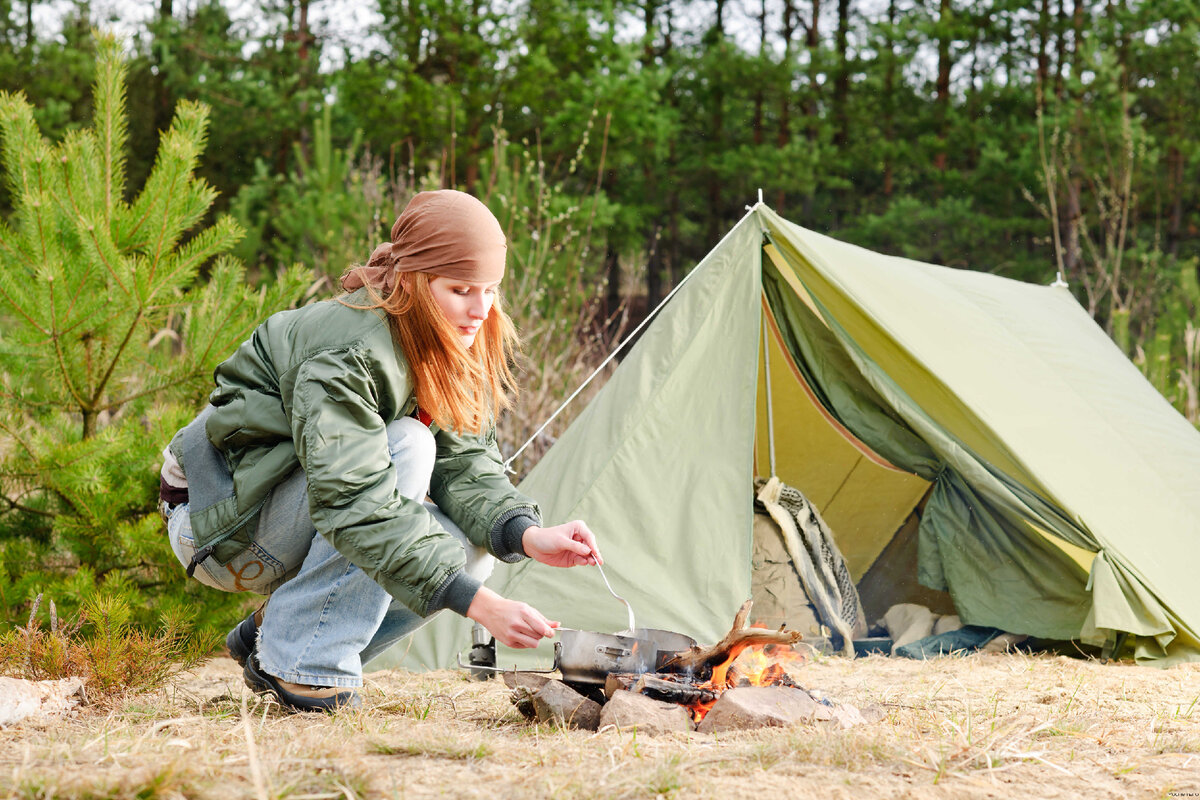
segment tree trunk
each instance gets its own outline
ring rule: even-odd
[[[883,191],[885,202],[889,202],[894,190],[894,153],[893,144],[895,140],[895,81],[897,57],[895,50],[894,32],[897,15],[896,0],[889,0],[887,15],[888,23],[886,41],[884,80],[883,113],[883,130],[886,143],[884,150],[884,158]]]
[[[838,0],[837,11],[836,45],[837,55],[837,70],[834,81],[833,104],[833,113],[835,125],[834,145],[843,146],[848,140],[848,117],[847,108],[850,73],[847,53],[850,0]]]
[[[153,123],[155,132],[161,132],[168,129],[173,113],[174,103],[170,95],[166,80],[167,76],[166,71],[161,66],[153,77],[154,103],[153,113],[154,117]],[[160,21],[165,23],[173,18],[173,0],[160,0],[159,13]],[[158,50],[152,50],[153,54]]]
[[[1041,0],[1037,26],[1038,41],[1037,46],[1036,71],[1036,84],[1045,95],[1049,82],[1049,53],[1050,23],[1050,0]]]
[[[817,144],[819,136],[818,123],[820,88],[820,39],[819,28],[820,0],[811,0],[811,17],[807,23],[801,22],[805,27],[805,45],[809,55],[808,71],[809,89],[805,103],[806,127],[806,135],[809,142],[814,148]],[[802,209],[802,217],[805,223],[812,225],[815,197],[815,187],[811,185],[806,188]]]
[[[1068,165],[1068,174],[1066,184],[1067,197],[1061,222],[1063,249],[1063,268],[1068,276],[1077,276],[1080,268],[1081,256],[1081,240],[1079,228],[1082,213],[1081,200],[1084,182],[1077,166],[1082,158],[1080,139],[1084,124],[1082,98],[1077,97],[1073,99],[1075,105],[1074,126],[1075,134],[1072,138],[1072,163]],[[1077,74],[1080,67],[1080,44],[1084,21],[1083,0],[1075,0],[1072,19],[1073,45],[1071,56],[1073,74]],[[1094,314],[1095,309],[1089,307],[1089,312]]]
[[[764,139],[763,121],[765,97],[764,84],[761,80],[756,83],[753,105],[752,132],[754,145],[761,146]],[[767,0],[762,0],[761,11],[759,18],[760,26],[760,43],[759,56],[760,64],[765,66],[768,62],[767,45],[768,30],[767,25]]]
[[[944,172],[948,164],[946,145],[949,121],[950,79],[952,64],[951,33],[947,29],[953,13],[952,0],[939,0],[938,65],[935,92],[935,114],[937,129],[938,148],[933,160],[935,169],[939,172]]]
[[[607,324],[610,330],[616,330],[620,327],[615,318],[622,302],[621,289],[621,275],[619,253],[611,241],[607,245],[604,263],[604,269],[606,278],[605,307]],[[612,184],[606,183],[611,190]]]
[[[1067,23],[1066,0],[1059,0],[1057,14],[1056,37],[1056,54],[1053,90],[1054,96],[1060,100],[1063,98],[1065,84],[1064,71],[1070,60],[1071,47],[1067,33],[1069,27]]]
[[[660,246],[661,224],[655,223],[653,231],[649,235],[645,249],[646,255],[646,273],[645,280],[648,308],[653,308],[662,296],[662,252]],[[643,14],[646,30],[643,46],[642,65],[645,70],[653,69],[657,58],[664,54],[655,41],[655,23],[660,6],[657,0],[645,0],[643,7]],[[643,187],[646,197],[658,198],[659,165],[652,159],[642,159]],[[646,150],[651,151],[655,144],[653,140],[646,140]]]
[[[667,180],[669,187],[667,201],[668,225],[666,240],[664,244],[664,257],[668,286],[673,288],[682,277],[680,232],[679,225],[681,209],[678,174],[678,159],[676,142],[673,138],[668,145]],[[676,106],[677,100],[672,96],[671,105]]]
[[[1130,37],[1128,29],[1126,0],[1108,0],[1107,11],[1109,17],[1114,18],[1115,26],[1118,31],[1116,45],[1117,62],[1119,69],[1119,86],[1122,91],[1129,91],[1129,53]]]
[[[655,54],[654,31],[658,5],[657,0],[644,0],[643,7],[643,22],[645,32],[643,42],[643,49],[642,62],[644,67],[654,64]]]
[[[790,143],[791,135],[790,126],[791,92],[790,87],[792,71],[792,45],[797,19],[797,14],[793,0],[784,0],[783,7],[781,33],[784,47],[781,65],[782,82],[779,87],[779,123],[777,137],[777,146],[782,150]],[[782,215],[785,209],[786,189],[781,185],[777,190],[775,210]]]
[[[309,10],[310,0],[297,0],[297,27],[296,32],[298,44],[297,52],[299,79],[299,86],[302,96],[298,105],[302,120],[306,119],[309,110],[305,90],[308,86],[310,57],[309,50],[311,35],[309,25]],[[298,133],[301,150],[305,158],[308,159],[311,134],[307,125],[302,121]]]
[[[707,169],[707,207],[706,246],[712,246],[716,244],[725,221],[722,198],[722,187],[719,175],[715,167],[716,159],[712,158]],[[723,148],[724,104],[724,77],[714,73],[711,100],[710,133],[708,140],[710,154],[720,154]],[[715,24],[708,34],[709,46],[722,49],[726,46],[723,25],[723,7],[726,0],[716,0],[716,15]]]
[[[646,246],[646,268],[647,312],[655,308],[664,295],[662,283],[662,260],[660,244],[661,234],[661,225],[656,225],[650,236]]]
[[[1182,227],[1185,160],[1181,151],[1177,145],[1173,144],[1168,147],[1167,159],[1169,210],[1166,241],[1167,245],[1167,253],[1173,258],[1177,256]],[[1174,119],[1171,126],[1174,127]]]

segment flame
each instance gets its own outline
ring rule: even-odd
[[[707,681],[696,684],[699,688],[712,690],[718,697],[725,689],[743,686],[799,686],[793,674],[807,663],[808,655],[789,646],[772,644],[746,646],[730,653],[730,657],[724,662],[713,667],[711,678]],[[715,703],[715,699],[707,702],[697,702],[689,706],[695,722],[700,722]]]

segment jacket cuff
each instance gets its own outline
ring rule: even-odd
[[[489,538],[493,555],[499,560],[506,563],[514,563],[527,556],[523,548],[522,540],[524,532],[530,527],[540,524],[540,520],[535,511],[526,506],[508,511],[500,517],[492,528]]]
[[[483,584],[478,580],[463,570],[459,570],[448,577],[433,595],[423,616],[428,616],[442,609],[448,609],[460,615],[465,617],[476,594]]]

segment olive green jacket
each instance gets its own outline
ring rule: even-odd
[[[306,473],[311,518],[317,531],[401,602],[423,616],[444,607],[464,614],[480,584],[464,572],[465,556],[461,546],[420,503],[398,495],[387,445],[385,425],[416,410],[408,363],[394,342],[383,311],[348,307],[368,304],[364,290],[344,297],[273,315],[215,371],[216,388],[210,396],[211,412],[194,424],[204,424],[206,436],[192,436],[189,454],[185,429],[172,440],[172,449],[188,477],[192,526],[198,548],[212,547],[212,557],[225,564],[253,540],[258,514],[270,491],[299,467]],[[505,562],[522,558],[521,533],[541,520],[535,502],[517,492],[506,476],[492,430],[483,435],[458,435],[434,427],[437,450],[429,497],[477,544]],[[222,460],[229,470],[222,489],[212,489],[208,480],[197,481],[188,469],[219,473]]]

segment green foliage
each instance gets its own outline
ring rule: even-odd
[[[48,627],[44,627],[37,614],[42,596],[38,594],[27,625],[0,632],[0,673],[35,680],[54,680],[72,676],[85,678],[89,701],[104,702],[160,687],[166,679],[201,662],[217,643],[213,635],[192,636],[193,623],[180,614],[165,617],[157,632],[151,633],[133,625],[131,609],[125,601],[113,597],[91,596],[72,619],[64,624],[58,619],[54,601],[48,603]]]
[[[154,166],[141,190],[126,200],[125,64],[115,39],[100,37],[92,127],[70,131],[56,144],[39,134],[33,109],[22,95],[0,94],[0,143],[14,212],[0,226],[0,481],[0,619],[16,625],[36,595],[46,592],[72,612],[103,596],[136,610],[134,620],[143,624],[188,605],[220,612],[205,619],[214,626],[230,619],[232,600],[189,587],[168,545],[155,506],[159,455],[172,434],[191,417],[210,384],[212,370],[266,314],[299,298],[305,281],[298,269],[257,291],[245,285],[242,266],[227,254],[242,234],[229,217],[201,226],[216,193],[194,174],[205,143],[207,109],[192,102],[181,103],[160,142]]]
[[[1192,423],[1200,428],[1200,329],[1195,321],[1200,318],[1200,282],[1197,278],[1197,261],[1193,259],[1183,263],[1177,263],[1162,273],[1157,316],[1147,325],[1136,350],[1135,361],[1152,384]]]
[[[302,142],[320,107],[325,88],[315,66],[320,57],[319,46],[305,38],[306,47],[299,47],[300,32],[292,29],[294,14],[289,10],[258,6],[253,23],[234,21],[229,3],[218,0],[196,0],[180,15],[182,3],[175,3],[176,15],[160,13],[149,21],[145,30],[138,32],[132,44],[137,55],[130,63],[131,152],[130,177],[139,182],[145,179],[160,134],[170,123],[172,110],[185,100],[201,102],[210,109],[209,144],[196,172],[221,193],[214,206],[220,211],[254,175],[255,160],[261,159],[279,172],[286,170],[294,142]]]
[[[487,188],[480,194],[505,229],[509,242],[503,304],[523,338],[528,357],[522,360],[520,382],[525,389],[517,409],[499,427],[502,451],[509,454],[526,441],[566,395],[587,377],[596,362],[601,341],[595,330],[594,313],[602,251],[595,249],[595,235],[612,221],[612,208],[597,185],[589,195],[576,196],[563,190],[591,147],[592,125],[588,126],[563,175],[552,175],[535,148],[511,144],[499,129],[492,151],[482,170],[482,181]],[[535,458],[545,447],[544,440],[527,455]]]
[[[258,262],[268,270],[298,262],[310,265],[318,273],[336,279],[348,266],[363,261],[376,243],[390,235],[392,205],[385,193],[386,184],[378,161],[359,149],[359,135],[344,149],[333,144],[330,107],[313,127],[309,157],[299,145],[295,145],[294,166],[285,177],[273,174],[262,160],[256,161],[254,179],[241,189],[230,210],[249,233],[235,252],[248,263]]]
[[[95,48],[87,17],[87,9],[77,6],[67,12],[62,22],[61,36],[54,39],[29,38],[29,31],[18,32],[12,29],[0,35],[0,91],[14,92],[20,90],[34,96],[47,98],[33,111],[42,130],[55,137],[60,137],[68,130],[79,127],[86,120],[91,87],[95,74]],[[10,17],[0,21],[0,25],[13,22]]]

